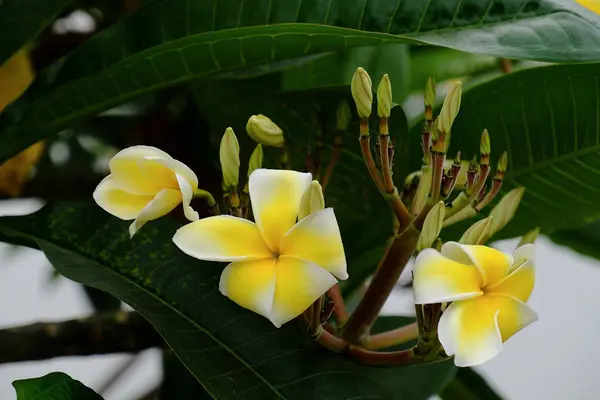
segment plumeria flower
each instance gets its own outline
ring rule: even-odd
[[[225,215],[206,218],[186,225],[176,232],[173,241],[186,254],[201,260],[230,262],[221,275],[219,287],[220,291],[236,303],[267,318],[277,327],[297,317],[337,282],[336,278],[347,279],[346,260],[338,225],[333,209],[329,208],[310,214],[296,223],[302,196],[311,186],[312,174],[292,171],[257,169],[249,176],[249,193],[256,223],[247,220]]]
[[[191,199],[198,188],[198,180],[195,174],[188,167],[157,148],[146,146],[134,146],[125,149],[116,154],[109,162],[110,173],[98,186],[94,192],[93,196],[98,205],[111,214],[124,220],[134,220],[129,229],[131,237],[148,221],[156,219],[167,214],[182,202],[185,216],[192,221],[198,220],[198,214],[190,206]]]
[[[448,242],[441,248],[441,253],[433,249],[425,249],[417,257],[414,269],[414,295],[416,304],[451,303],[443,313],[438,326],[439,339],[447,354],[455,356],[455,364],[462,367],[480,364],[496,356],[502,349],[503,343],[516,333],[537,319],[537,314],[525,304],[534,288],[534,278],[533,245],[528,244],[520,247],[511,255],[485,246],[475,245],[462,245],[455,242]]]

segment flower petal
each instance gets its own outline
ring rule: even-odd
[[[459,263],[476,265],[483,277],[483,286],[492,285],[507,276],[513,262],[512,256],[487,246],[479,245],[464,245],[454,242],[447,242],[442,247],[441,254]]]
[[[492,303],[495,308],[499,310],[498,317],[498,324],[503,341],[506,341],[516,333],[537,320],[538,320],[537,314],[527,305],[523,302],[510,296],[500,295],[486,295],[486,298]]]
[[[182,202],[184,214],[188,220],[192,221],[196,221],[200,218],[198,214],[190,205],[191,201],[193,197],[194,191],[190,183],[184,176],[177,173],[176,176],[178,182],[182,197]]]
[[[291,257],[281,256],[276,266],[276,279],[275,294],[270,318],[273,324],[278,327],[298,316],[304,311],[330,288],[338,282],[328,271],[308,261],[298,259]]]
[[[135,219],[142,210],[154,197],[150,195],[137,195],[126,192],[116,185],[111,174],[100,182],[93,194],[93,198],[99,206],[109,213],[123,220],[130,220]]]
[[[526,244],[517,248],[513,253],[513,265],[510,272],[518,268],[522,263],[522,261],[529,260],[533,265],[535,258],[535,246],[532,244]]]
[[[444,256],[434,249],[429,248],[420,252],[415,261],[413,272],[414,276],[413,287],[415,302],[417,304],[429,304],[456,301],[479,296],[482,294],[481,285],[481,278],[477,269],[472,265],[468,265],[454,261]]]
[[[155,195],[161,190],[167,188],[174,189],[178,188],[177,180],[173,171],[158,160],[168,160],[172,159],[168,154],[156,148],[148,146],[134,146],[123,149],[110,160],[109,167],[117,185],[130,192],[140,194]]]
[[[448,355],[454,355],[454,361],[457,366],[464,367],[481,364],[495,357],[503,348],[502,338],[498,326],[497,316],[499,311],[491,301],[485,296],[452,303],[443,313],[438,325],[438,333],[440,342]]]
[[[334,212],[332,208],[328,208],[321,211],[309,215],[300,221],[283,237],[280,247],[280,254],[309,261],[325,269],[340,279],[348,279],[346,259],[341,237],[337,221]]]
[[[163,189],[150,201],[138,215],[135,220],[130,226],[129,229],[130,237],[133,237],[136,232],[148,221],[156,219],[165,215],[172,211],[181,201],[181,192],[170,189]]]
[[[533,260],[528,260],[520,259],[516,268],[505,278],[493,285],[486,288],[486,293],[502,294],[511,296],[524,302],[527,302],[533,290],[535,281],[535,273]]]
[[[301,197],[311,184],[312,178],[311,173],[300,173],[295,171],[279,170],[257,169],[249,176],[249,190],[254,216],[259,229],[265,240],[272,250],[277,250],[282,238],[295,223],[298,215]]]
[[[273,254],[262,238],[256,224],[244,219],[223,215],[202,219],[188,224],[177,230],[173,238],[174,243],[185,253],[195,258],[210,261],[241,261],[273,258]]]
[[[275,290],[275,258],[258,260],[235,262],[228,265],[222,272],[219,285],[220,292],[239,305],[245,308],[255,312],[265,317],[270,318]]]

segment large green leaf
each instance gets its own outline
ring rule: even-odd
[[[42,30],[48,26],[61,11],[72,0],[5,0],[0,3],[0,65],[2,65],[10,56],[37,36]]]
[[[478,152],[480,134],[485,127],[491,133],[493,162],[497,161],[502,151],[508,150],[509,168],[502,194],[517,186],[524,186],[528,189],[513,221],[497,238],[517,236],[539,226],[544,234],[575,228],[597,219],[600,214],[600,207],[597,201],[600,187],[597,183],[600,173],[600,83],[598,78],[599,64],[572,65],[540,67],[520,71],[476,85],[464,93],[461,109],[453,128],[450,156],[458,149],[462,150],[463,157],[468,159]],[[419,124],[412,129],[408,154],[411,158],[410,164],[416,168],[419,162]],[[457,229],[451,230],[455,239],[461,236]]]
[[[17,394],[17,400],[102,400],[102,397],[78,381],[61,372],[54,372],[41,377],[14,381],[13,384]]]
[[[33,143],[71,125],[76,119],[94,114],[140,95],[197,78],[213,76],[238,69],[285,61],[322,53],[341,51],[353,47],[409,42],[439,44],[461,50],[508,57],[519,57],[559,61],[600,59],[600,48],[596,45],[600,32],[600,17],[575,4],[562,4],[557,0],[526,1],[506,0],[491,3],[486,0],[410,2],[394,0],[277,0],[219,0],[196,2],[180,0],[151,1],[135,15],[98,35],[67,57],[55,85],[40,91],[47,93],[31,106],[17,126],[4,130],[0,138],[5,143],[0,154],[0,163]]]
[[[549,236],[551,240],[558,244],[567,246],[581,254],[600,260],[600,221],[596,221],[579,228],[554,233]]]
[[[172,244],[171,238],[177,226],[167,219],[151,222],[131,241],[128,236],[127,223],[109,215],[94,205],[54,204],[30,216],[0,218],[0,229],[4,234],[35,239],[55,267],[64,275],[76,281],[105,290],[122,299],[149,319],[192,373],[215,398],[266,399],[276,398],[299,399],[315,398],[342,399],[369,397],[388,399],[424,399],[437,392],[455,371],[451,362],[408,368],[367,368],[325,350],[310,342],[297,323],[290,323],[279,329],[274,328],[267,320],[241,308],[222,296],[218,290],[218,280],[223,264],[201,262],[185,255]]]
[[[489,400],[502,400],[502,397],[487,383],[485,379],[472,368],[459,368],[454,379],[438,396],[443,400],[478,400],[482,399]]]

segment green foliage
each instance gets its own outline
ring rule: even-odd
[[[0,43],[0,66],[13,54],[32,40],[48,26],[53,20],[72,0],[47,0],[43,1],[31,0],[4,0],[0,5],[0,37],[2,41]]]
[[[481,399],[492,400],[502,400],[502,397],[486,382],[484,378],[471,368],[459,368],[453,381],[439,394],[442,400],[477,400]]]
[[[93,205],[55,204],[27,217],[4,217],[0,219],[0,231],[7,235],[34,239],[55,267],[68,278],[109,292],[133,307],[150,320],[182,361],[213,397],[228,398],[235,392],[238,398],[282,398],[294,399],[317,398],[341,399],[364,396],[377,396],[390,399],[397,398],[425,399],[443,387],[455,370],[451,362],[408,368],[372,368],[361,366],[321,348],[311,342],[297,323],[290,323],[279,329],[274,328],[267,320],[237,306],[218,292],[218,281],[223,265],[198,261],[183,254],[172,244],[171,237],[178,225],[164,219],[150,223],[131,241],[127,235],[127,222],[119,221]]]
[[[41,377],[22,380],[18,380],[13,382],[17,395],[17,400],[102,400],[102,397],[78,381],[61,372],[54,372]]]
[[[599,64],[581,64],[577,65],[558,65],[522,70],[481,83],[465,91],[460,112],[454,124],[449,156],[461,149],[464,158],[469,159],[478,152],[480,134],[485,127],[490,131],[492,145],[492,164],[496,162],[503,151],[508,151],[508,173],[501,194],[519,186],[526,186],[525,195],[513,221],[497,238],[513,237],[540,226],[542,233],[552,233],[580,226],[598,216],[597,198],[600,187],[594,184],[600,173],[600,136],[598,70]],[[410,165],[418,166],[419,124],[412,129],[411,138]],[[462,224],[457,228],[446,230],[446,235],[457,237],[466,224]]]

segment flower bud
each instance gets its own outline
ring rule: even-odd
[[[265,146],[282,147],[285,141],[283,133],[279,126],[266,116],[260,114],[251,116],[248,121],[246,127],[247,132],[252,139]]]
[[[452,87],[445,98],[442,108],[440,112],[439,121],[437,125],[438,129],[442,132],[446,133],[450,132],[453,123],[459,111],[461,103],[462,87],[462,83],[457,81]]]
[[[377,91],[377,98],[378,116],[381,118],[389,118],[391,113],[392,103],[392,89],[390,80],[388,74],[384,74],[378,86]]]
[[[237,187],[239,180],[239,171],[240,163],[239,154],[240,150],[237,138],[232,128],[228,127],[223,136],[220,145],[220,153],[219,151],[223,180],[223,188],[231,189]]]
[[[487,129],[484,129],[484,130],[481,137],[480,147],[480,151],[481,155],[489,155],[491,151],[491,144],[490,137],[489,133]]]
[[[490,212],[490,216],[494,216],[494,221],[492,227],[492,235],[496,233],[506,226],[508,223],[514,216],[525,191],[525,187],[520,187],[515,189],[514,189],[507,193]]]
[[[430,76],[427,80],[424,93],[424,101],[425,107],[429,107],[429,108],[433,107],[435,101],[436,95],[436,89],[435,82],[434,78]]]
[[[359,117],[363,119],[369,118],[371,112],[373,99],[372,86],[372,82],[370,77],[366,71],[360,66],[356,71],[352,79],[351,88],[352,95],[356,105]]]
[[[352,117],[351,110],[348,103],[345,99],[340,102],[337,108],[336,113],[336,123],[338,131],[346,131],[350,124]]]
[[[497,179],[503,179],[507,169],[508,159],[507,153],[508,152],[504,151],[501,156],[499,160],[497,165],[496,176]]]
[[[534,244],[538,237],[540,232],[540,228],[538,227],[528,232],[524,235],[522,237],[517,247],[517,248],[522,246],[526,244]]]
[[[325,206],[324,198],[321,185],[317,180],[313,180],[310,186],[306,191],[302,197],[300,205],[299,214],[298,218],[300,220],[313,213],[323,210]]]
[[[430,210],[425,219],[422,231],[419,238],[417,246],[417,251],[420,251],[431,246],[437,238],[442,228],[445,214],[445,206],[443,201],[440,201]]]
[[[254,170],[259,169],[262,167],[263,159],[264,158],[262,145],[259,143],[256,147],[252,153],[250,157],[248,171],[248,178]]]
[[[459,241],[460,244],[473,245],[480,245],[485,243],[491,236],[491,231],[494,219],[492,215],[486,218],[479,221],[474,224],[468,229],[464,233]]]

